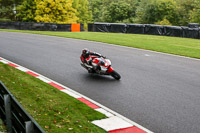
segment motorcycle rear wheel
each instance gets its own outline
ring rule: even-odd
[[[117,80],[118,80],[122,77],[115,71],[114,71],[110,73],[111,76]]]

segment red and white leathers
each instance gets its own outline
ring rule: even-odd
[[[92,63],[91,65],[93,59],[98,57],[102,57],[102,55],[98,53],[90,51],[87,55],[83,55],[83,53],[80,58],[81,58],[82,63],[86,64],[86,66],[88,67],[88,71],[90,69],[93,69]]]
[[[86,48],[85,47],[82,51],[82,54],[80,58],[82,63],[81,62],[81,66],[88,70],[88,73],[90,73],[104,75],[110,75],[117,80],[118,80],[122,77],[111,67],[111,61],[105,57],[100,54],[93,52],[90,51]]]

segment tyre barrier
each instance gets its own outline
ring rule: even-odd
[[[77,32],[84,31],[83,24],[76,23],[72,24],[63,24],[47,23],[37,23],[21,22],[0,22],[0,29],[9,29],[24,30],[28,30],[45,31],[60,31]]]
[[[88,26],[88,31],[95,32],[105,32],[116,33],[120,33],[139,34],[143,34],[156,35],[169,36],[178,37],[191,38],[200,39],[200,31],[199,24],[193,23],[188,24],[188,27],[180,26],[165,26],[161,25],[145,24],[125,24],[107,23],[89,23]]]
[[[8,133],[45,133],[45,132],[40,126],[26,111],[15,98],[11,93],[4,85],[0,80],[0,116],[6,125]]]

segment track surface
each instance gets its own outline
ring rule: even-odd
[[[152,131],[158,133],[198,133],[200,129],[200,60],[186,58],[158,53],[142,50],[122,47],[101,43],[72,39],[39,35],[5,32],[0,32],[0,56],[30,69],[54,80],[77,91],[134,121]],[[81,51],[85,47],[98,52],[108,57],[112,62],[112,66],[121,74],[122,78],[120,81],[116,81],[111,77],[107,76],[89,75],[80,65],[80,59],[79,59]]]

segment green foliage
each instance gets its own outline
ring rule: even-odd
[[[170,25],[168,26],[172,25],[169,21],[169,19],[168,21],[165,17],[163,20],[155,23],[155,24],[160,25]]]
[[[200,0],[177,0],[178,6],[177,10],[179,14],[180,19],[179,24],[180,25],[188,25],[186,24],[190,23],[190,12],[197,7],[195,7],[196,5],[196,4],[200,3]]]
[[[104,5],[103,7],[104,1],[100,0],[89,0],[89,6],[90,10],[92,13],[92,18],[94,22],[98,22],[102,21],[102,15],[103,11],[104,7],[103,9]]]
[[[51,0],[35,0],[36,4],[36,9],[35,16],[36,14],[35,20],[38,22],[62,23],[76,23],[78,19],[76,15],[75,16],[76,11],[72,6],[72,0],[55,0],[57,1]]]
[[[88,0],[74,0],[73,4],[73,8],[75,8],[77,10],[76,15],[76,16],[80,19],[76,22],[84,24],[85,29],[87,29],[87,23],[90,23],[92,20],[92,13],[89,9],[89,5]]]
[[[35,18],[36,4],[34,0],[26,0],[22,3],[23,4],[17,7],[17,13],[18,11],[17,15],[17,19],[18,21],[27,22],[36,22],[34,18]]]
[[[96,23],[96,21],[107,22],[122,22],[129,23],[127,22],[136,23],[141,23],[150,24],[159,23],[159,22],[168,24],[177,25],[186,25],[191,22],[195,22],[199,23],[199,14],[200,0],[103,0],[105,1],[99,0],[89,0],[90,6],[90,10],[92,11],[93,15],[93,19]],[[170,22],[169,23],[165,21],[167,20]]]
[[[14,7],[10,6],[2,6],[0,9],[0,18],[14,19],[14,14],[12,8]]]
[[[171,25],[188,25],[188,23],[200,23],[200,13],[199,9],[200,5],[200,0],[0,0],[0,17],[15,20],[16,17],[13,11],[14,7],[17,6],[17,21],[38,22],[42,22],[65,23],[72,23],[76,22],[84,24],[87,26],[87,23],[94,22],[110,22],[114,23],[118,22],[129,23],[136,23],[153,24],[157,23]]]
[[[9,6],[13,6],[14,4],[17,5],[21,4],[24,0],[0,0],[0,6],[6,6],[4,7]]]
[[[89,0],[90,8],[93,14],[93,20],[96,22],[133,22],[133,17],[135,17],[135,13],[137,0],[103,0],[105,1],[99,0]]]
[[[75,14],[76,12],[77,11],[73,8],[72,7],[72,0],[31,0],[25,0],[21,5],[17,7],[17,12],[18,10],[17,17],[18,21],[31,22],[38,22],[55,23],[76,23],[78,19]]]
[[[14,18],[13,8],[13,4],[12,6],[13,2],[14,1],[10,0],[5,1],[7,0],[1,0],[0,3],[0,18],[6,18],[9,19],[7,18],[12,19]]]
[[[200,25],[200,0],[194,0],[193,5],[192,3],[193,7],[189,12],[189,18],[190,22],[195,23],[199,23]]]
[[[192,9],[194,10],[190,11],[190,22],[195,23],[199,23],[200,25],[200,9]]]
[[[7,131],[6,132],[6,127],[1,118],[0,119],[0,133],[6,133]]]
[[[166,18],[170,23],[175,24],[176,24],[176,19],[175,19],[177,15],[176,10],[176,3],[172,0],[152,0],[152,1],[144,6],[144,3],[141,4],[137,15],[140,16],[139,21],[141,23],[148,23],[153,24],[157,22],[161,21]],[[145,8],[142,8],[143,7]]]
[[[130,17],[131,10],[131,5],[123,1],[119,1],[115,2],[111,2],[109,6],[107,7],[105,12],[104,15],[104,20],[108,22],[112,22],[123,21],[125,19],[131,18]]]
[[[15,12],[16,14],[15,10],[16,6],[17,6],[24,0],[0,0],[0,16],[1,20],[2,18],[10,20],[15,20],[16,15]]]

